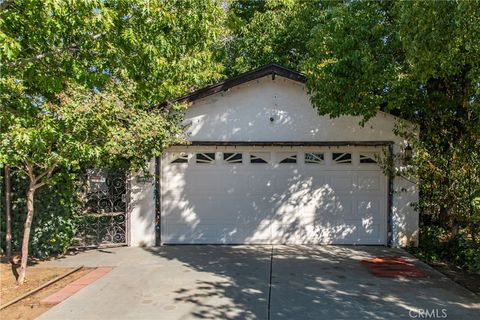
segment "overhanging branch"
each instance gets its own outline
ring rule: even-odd
[[[77,45],[76,43],[64,48],[58,48],[53,50],[49,52],[38,54],[34,56],[29,58],[25,58],[15,62],[12,62],[5,64],[9,67],[17,67],[29,62],[37,61],[50,56],[55,56],[55,55],[67,52],[76,52],[80,50],[78,44]],[[102,32],[91,37],[92,40],[95,40],[101,37],[106,34],[106,32]]]
[[[47,182],[45,181],[40,181],[44,178],[48,180],[56,167],[56,166],[55,162],[50,168],[39,175],[35,178],[34,183],[35,181],[35,187],[33,188],[37,188],[45,184]]]
[[[11,62],[6,65],[9,67],[15,67],[20,66],[26,63],[36,61],[44,58],[50,56],[52,56],[66,52],[73,52],[78,51],[78,48],[74,45],[66,48],[59,48],[49,52],[36,55],[30,58],[26,58],[16,62]]]
[[[0,3],[0,11],[2,11],[6,9],[7,9],[14,4],[14,1],[12,0],[5,0]]]

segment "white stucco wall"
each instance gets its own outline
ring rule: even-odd
[[[393,133],[395,123],[400,120],[389,114],[381,112],[362,127],[359,124],[361,118],[348,116],[331,119],[327,116],[319,116],[311,104],[304,84],[277,76],[274,81],[269,75],[232,88],[226,92],[216,94],[193,102],[186,111],[185,122],[188,126],[186,133],[189,141],[287,141],[308,142],[347,141],[394,141],[394,153],[398,153],[405,142]],[[416,242],[418,234],[418,215],[410,205],[418,200],[418,191],[415,185],[397,176],[394,180],[393,209],[393,238],[395,246],[405,246],[411,241]],[[132,197],[134,201],[131,214],[131,245],[154,244],[155,240],[154,229],[155,216],[154,203],[154,185],[137,185],[137,193]],[[274,121],[270,122],[270,117],[274,117]]]
[[[353,141],[376,141],[380,140],[401,141],[392,131],[396,118],[387,113],[381,113],[362,127],[358,125],[360,118],[347,116],[334,119],[319,116],[316,110],[312,107],[304,84],[280,77],[273,80],[269,76],[234,87],[226,92],[210,96],[193,103],[186,112],[186,123],[192,123],[187,132],[191,141]],[[271,115],[276,119],[272,124],[269,119]]]
[[[418,232],[419,218],[418,214],[411,205],[418,201],[418,189],[417,185],[400,177],[396,177],[394,181],[392,217],[393,244],[396,246],[401,246],[403,247],[408,245],[412,242],[418,245]]]
[[[130,194],[129,219],[129,246],[155,246],[155,219],[156,215],[155,210],[155,183],[153,177],[155,170],[155,162],[152,158],[148,169],[151,177],[146,179],[143,178],[143,173],[138,173],[132,176],[130,180],[131,193]]]

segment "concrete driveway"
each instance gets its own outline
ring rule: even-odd
[[[360,260],[378,255],[401,255],[413,259],[401,250],[381,247],[325,246],[166,246],[157,248],[119,248],[90,251],[49,263],[59,266],[114,266],[114,270],[42,315],[39,319],[169,319],[290,319],[418,319],[426,318],[469,319],[480,319],[480,298],[417,260],[413,260],[423,269],[427,270],[430,276],[424,279],[382,278],[374,277],[360,264]]]

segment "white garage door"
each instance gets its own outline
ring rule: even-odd
[[[387,179],[376,163],[382,153],[380,148],[341,147],[242,147],[190,147],[186,149],[173,149],[162,158],[161,203],[161,243],[217,243],[238,244],[242,243],[301,244],[386,244]]]

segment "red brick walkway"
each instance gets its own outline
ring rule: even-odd
[[[63,288],[57,292],[41,300],[41,303],[47,305],[55,305],[59,303],[68,298],[83,288],[97,280],[112,270],[114,268],[108,267],[99,267],[80,278],[74,281]]]

